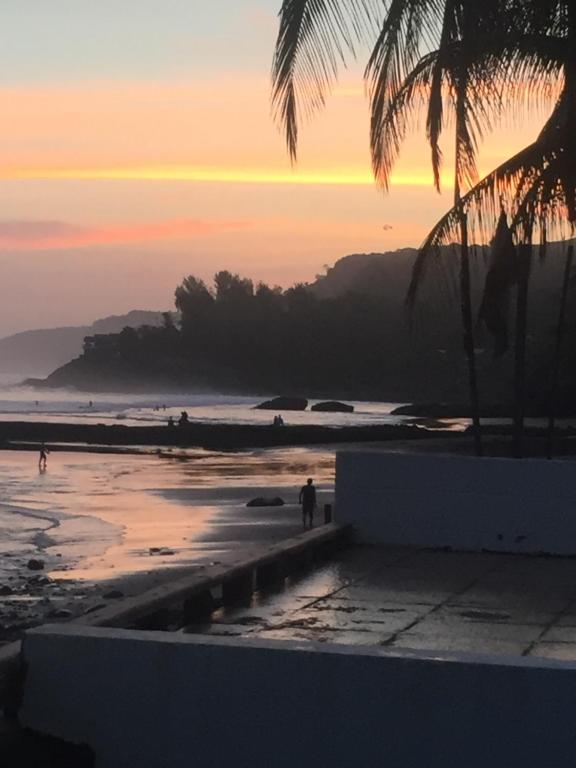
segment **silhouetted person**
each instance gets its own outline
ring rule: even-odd
[[[182,411],[180,417],[178,421],[178,425],[181,426],[188,425],[189,421],[188,415],[186,411]]]
[[[170,427],[173,427],[175,424],[174,420],[172,416],[171,415],[168,419],[167,425]]]
[[[280,413],[277,417],[277,425],[280,426],[284,426],[284,420],[281,414]]]
[[[43,441],[40,446],[39,463],[39,469],[41,472],[46,470],[47,460],[47,456],[49,452],[45,445]]]
[[[305,528],[308,520],[310,527],[313,527],[313,521],[314,511],[316,507],[316,490],[312,478],[308,478],[307,483],[301,488],[299,496],[299,501],[302,506],[303,525]]]

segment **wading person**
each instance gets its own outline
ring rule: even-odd
[[[47,459],[48,451],[43,441],[40,447],[39,460],[39,471],[46,471]]]
[[[313,523],[314,511],[316,507],[316,490],[312,478],[308,478],[307,483],[301,488],[299,496],[299,502],[302,506],[303,526],[305,528],[308,521],[310,527],[313,527]]]

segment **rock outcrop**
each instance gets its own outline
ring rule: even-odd
[[[279,497],[257,497],[247,502],[246,507],[271,507],[284,506],[285,503],[283,499]]]
[[[311,411],[324,412],[333,412],[350,413],[354,412],[354,406],[337,401],[326,401],[315,404],[311,406]]]
[[[304,398],[282,396],[271,399],[254,407],[258,409],[284,411],[305,411],[308,405],[308,400]]]

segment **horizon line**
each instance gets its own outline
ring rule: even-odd
[[[139,166],[95,168],[17,168],[0,170],[0,180],[99,181],[171,181],[178,182],[280,185],[338,186],[373,186],[376,190],[384,191],[377,183],[371,172],[347,169],[342,171],[270,171],[263,169],[238,169],[227,170],[216,167],[202,167],[179,165],[139,165]],[[432,173],[415,172],[392,175],[389,187],[399,186],[406,187],[433,187]],[[450,188],[454,185],[450,176],[446,175],[442,180],[442,188]]]

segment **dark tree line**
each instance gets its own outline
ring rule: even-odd
[[[270,287],[222,270],[216,274],[212,286],[193,276],[186,277],[175,291],[176,315],[166,313],[163,327],[126,328],[119,334],[90,337],[85,342],[84,367],[100,372],[113,370],[120,376],[163,382],[176,386],[193,386],[239,392],[290,392],[313,396],[369,397],[385,399],[428,396],[454,384],[455,371],[459,367],[458,328],[454,322],[432,332],[420,332],[413,343],[405,323],[401,294],[396,301],[384,300],[378,289],[372,293],[348,292],[333,298],[319,298],[309,286],[298,284],[286,290]],[[446,347],[446,336],[452,339],[453,354]],[[427,379],[422,378],[422,367],[427,369]]]

